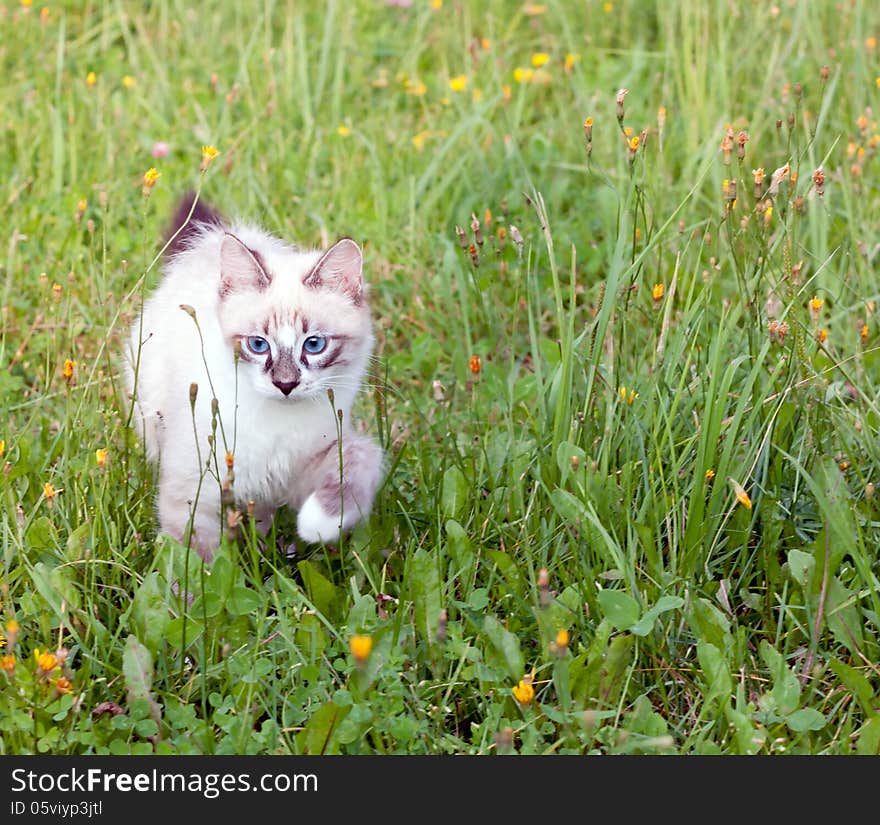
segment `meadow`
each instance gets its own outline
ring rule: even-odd
[[[187,4],[182,1],[7,3],[0,8],[2,61],[0,423],[0,749],[3,753],[880,754],[880,589],[878,280],[880,7],[869,2],[520,2],[444,0]],[[317,248],[348,234],[363,244],[378,345],[358,413],[389,454],[387,476],[370,519],[337,545],[311,548],[296,540],[293,514],[280,514],[265,542],[242,512],[211,566],[156,530],[154,473],[128,423],[118,366],[126,327],[160,276],[163,235],[176,201],[190,188],[226,214],[253,218],[280,236]]]

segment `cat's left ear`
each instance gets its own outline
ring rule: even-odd
[[[343,292],[350,297],[355,304],[362,304],[364,291],[363,276],[363,254],[357,243],[349,238],[343,238],[334,244],[321,258],[303,280],[304,285],[311,288],[329,288]]]
[[[235,292],[246,290],[263,290],[270,284],[270,278],[255,252],[249,248],[239,239],[231,233],[226,233],[222,240],[220,248],[221,280],[220,295],[225,296]]]

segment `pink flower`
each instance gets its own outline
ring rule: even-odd
[[[154,158],[163,158],[169,154],[170,148],[166,142],[162,141],[157,141],[152,148],[151,153]]]

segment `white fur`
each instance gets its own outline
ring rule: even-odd
[[[228,230],[259,255],[272,279],[265,290],[246,289],[221,298],[221,245],[227,230],[205,226],[190,247],[170,260],[161,283],[144,305],[142,317],[133,324],[125,364],[126,385],[134,401],[134,419],[150,459],[159,463],[159,516],[162,529],[181,540],[193,511],[194,545],[208,558],[221,537],[220,484],[226,476],[226,450],[234,453],[234,498],[243,507],[253,500],[259,512],[270,513],[282,503],[301,509],[322,480],[308,470],[337,438],[338,421],[326,392],[333,389],[335,408],[343,413],[343,446],[350,429],[349,413],[364,373],[373,341],[367,305],[338,288],[306,286],[302,281],[320,259],[322,252],[296,250],[252,226],[236,225]],[[235,369],[233,343],[236,336],[265,335],[262,325],[274,315],[281,346],[292,346],[308,335],[348,335],[345,352],[350,364],[303,370],[299,385],[285,398],[260,364],[241,359]],[[300,513],[300,535],[305,541],[329,540],[339,536],[339,519],[333,533],[316,501]],[[212,396],[217,398],[219,413],[213,454],[208,442],[212,429]],[[219,467],[219,477],[204,475],[199,491],[199,480],[210,457],[211,468]],[[190,384],[199,385],[193,412],[190,403]],[[306,334],[294,319],[304,315],[310,324]],[[181,305],[193,308],[199,326],[194,321]]]
[[[330,515],[324,510],[315,494],[311,494],[303,504],[299,511],[297,519],[297,531],[301,538],[309,543],[330,542],[337,540],[340,534],[340,517]]]

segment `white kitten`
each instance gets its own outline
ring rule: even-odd
[[[181,204],[172,228],[183,227],[171,243],[164,278],[133,325],[125,365],[127,383],[134,402],[134,422],[145,441],[148,457],[159,464],[158,510],[161,529],[184,542],[191,522],[191,544],[209,561],[218,544],[225,516],[221,511],[221,489],[229,463],[235,462],[231,495],[242,511],[252,500],[261,528],[266,529],[276,508],[284,503],[298,510],[297,531],[306,542],[333,541],[369,513],[381,475],[382,453],[376,442],[352,432],[349,414],[374,342],[363,283],[361,250],[353,240],[342,239],[325,252],[297,250],[251,225],[224,226],[218,214],[189,196]],[[341,431],[342,480],[340,484],[339,427]]]

